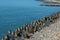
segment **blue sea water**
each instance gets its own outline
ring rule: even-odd
[[[25,4],[25,6],[2,6],[0,7],[0,39],[3,37],[7,34],[8,30],[15,30],[16,28],[21,27],[23,24],[28,23],[30,24],[32,22],[39,19],[39,18],[42,18],[45,17],[46,15],[50,15],[50,14],[60,11],[60,7],[46,7],[45,6],[43,7],[43,6],[39,6],[40,3],[34,1],[28,1],[26,0],[26,3],[28,3],[29,2],[28,6]],[[35,3],[34,5],[33,2]],[[35,5],[35,4],[37,4]],[[25,2],[25,1],[24,1]],[[31,2],[32,2],[32,3]],[[31,4],[30,4],[31,3]],[[32,4],[33,4],[33,5]]]

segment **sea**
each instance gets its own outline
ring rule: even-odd
[[[2,39],[2,37],[5,37],[7,33],[9,30],[15,31],[18,27],[22,27],[24,24],[28,23],[28,24],[33,23],[35,21],[46,16],[44,17],[60,11],[60,7],[51,7],[51,6],[49,7],[48,6],[40,6],[40,5],[42,2],[38,2],[34,0],[21,0],[20,2],[23,2],[23,3],[20,4],[20,6],[18,5],[15,6],[15,5],[14,6],[0,6],[0,40]],[[24,2],[26,2],[24,3]],[[27,3],[25,4],[25,3]]]

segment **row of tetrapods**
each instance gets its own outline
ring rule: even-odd
[[[3,36],[2,40],[15,40],[17,38],[23,39],[22,40],[26,38],[29,39],[34,33],[38,31],[38,32],[45,27],[48,26],[56,21],[60,16],[60,12],[56,12],[58,13],[55,13],[51,15],[45,17],[37,20],[38,21],[34,21],[34,22],[30,24],[26,24],[21,27],[19,27],[14,31],[10,31],[12,30],[8,31],[8,33],[4,38]]]

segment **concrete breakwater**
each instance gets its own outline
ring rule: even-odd
[[[60,12],[56,12],[58,13],[55,13],[51,15],[45,17],[37,20],[38,21],[35,21],[31,24],[26,24],[23,26],[18,28],[14,31],[10,31],[12,30],[8,31],[8,33],[4,38],[3,36],[2,40],[22,40],[29,39],[34,33],[38,31],[38,32],[44,28],[44,27],[48,26],[53,23],[55,23],[55,22],[59,17],[60,19]]]
[[[39,6],[49,6],[60,7],[60,4],[42,4]]]

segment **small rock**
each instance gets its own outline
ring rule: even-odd
[[[41,35],[39,36],[43,38],[45,36]]]
[[[48,30],[48,32],[52,32],[52,30]]]

